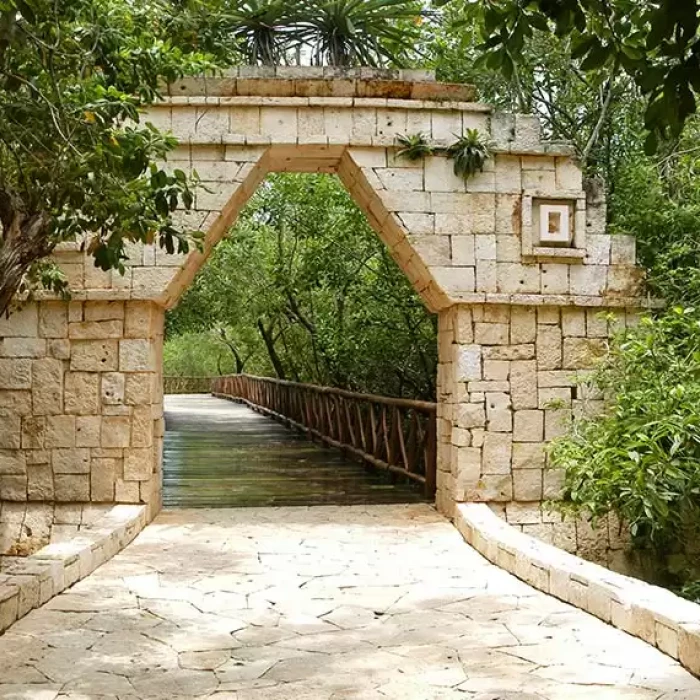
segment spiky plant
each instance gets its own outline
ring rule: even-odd
[[[416,161],[431,155],[434,153],[434,148],[427,140],[425,136],[421,131],[415,134],[403,135],[396,135],[397,144],[401,147],[397,152],[397,156],[405,158],[411,161]]]
[[[400,63],[402,54],[410,50],[414,50],[423,12],[419,4],[402,0],[311,0],[299,21],[299,31],[297,35],[300,40],[312,47],[313,61],[316,65],[347,66],[361,65],[374,67]]]
[[[295,22],[298,3],[281,0],[247,0],[237,5],[236,9],[227,15],[226,19],[232,27],[232,33],[240,45],[246,60],[251,64],[275,65],[279,64],[288,46],[291,34],[291,25]]]
[[[486,162],[490,156],[490,149],[488,143],[484,142],[478,129],[469,129],[446,149],[447,156],[453,160],[454,174],[467,180],[479,171],[483,172]]]

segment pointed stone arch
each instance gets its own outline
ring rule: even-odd
[[[275,146],[257,149],[243,148],[226,151],[227,160],[213,161],[221,164],[220,171],[226,179],[218,182],[216,192],[207,192],[215,197],[214,201],[225,201],[220,210],[200,211],[199,217],[207,228],[202,250],[190,252],[177,269],[163,292],[162,300],[166,308],[171,308],[190,285],[214,248],[235,222],[244,206],[269,173],[321,173],[336,174],[365,215],[369,223],[387,247],[392,257],[411,283],[430,311],[435,312],[450,305],[448,297],[438,285],[417,249],[412,243],[411,235],[396,210],[391,211],[386,207],[393,205],[384,188],[374,189],[371,179],[378,180],[371,167],[381,162],[384,168],[390,155],[387,148],[367,149],[338,146],[313,145]],[[197,170],[197,163],[193,162],[192,169]]]

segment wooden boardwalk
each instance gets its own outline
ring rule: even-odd
[[[206,395],[172,395],[165,398],[166,431],[164,449],[163,497],[165,507],[208,507],[379,504],[418,502],[424,499],[418,486],[393,480],[385,473],[344,458],[339,450],[329,449],[307,440],[305,436],[255,412],[246,406]]]

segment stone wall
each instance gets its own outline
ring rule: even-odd
[[[0,325],[0,500],[42,502],[104,502],[149,503],[158,509],[160,486],[159,471],[163,429],[160,349],[164,314],[161,307],[146,301],[80,302],[42,301],[28,304]]]
[[[449,513],[457,502],[484,502],[525,533],[615,568],[628,568],[625,552],[628,538],[616,522],[603,522],[595,531],[587,521],[562,520],[561,516],[544,508],[541,503],[561,498],[564,473],[547,466],[546,443],[566,432],[573,417],[594,414],[602,408],[602,399],[583,383],[593,364],[606,353],[608,335],[637,321],[638,310],[541,306],[537,307],[476,305],[455,307],[440,315],[439,336],[441,362],[438,371],[439,417],[438,507]]]

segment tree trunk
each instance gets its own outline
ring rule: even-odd
[[[0,240],[0,315],[8,314],[12,301],[20,287],[23,279],[33,263],[48,256],[52,252],[53,244],[48,240],[47,221],[44,215],[25,216],[15,212],[9,222],[7,216],[2,216],[3,230]]]
[[[257,325],[266,347],[267,351],[276,373],[279,379],[286,379],[286,374],[280,358],[276,350],[270,329],[266,329],[261,320],[258,320]]]

